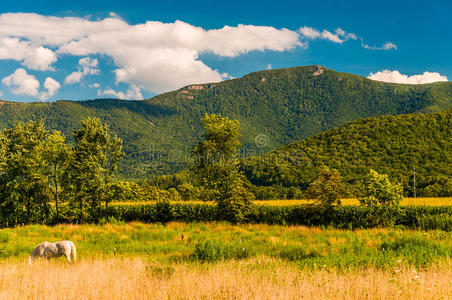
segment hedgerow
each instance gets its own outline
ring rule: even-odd
[[[319,226],[328,226],[336,228],[347,229],[402,226],[407,228],[433,230],[437,230],[452,231],[452,206],[430,206],[380,207],[350,206],[338,206],[326,208],[321,206],[310,205],[288,206],[269,206],[264,205],[255,207],[245,216],[244,223],[290,225]],[[96,223],[103,219],[113,218],[119,221],[129,222],[136,221],[148,223],[164,223],[173,221],[192,222],[204,222],[219,221],[223,219],[216,206],[207,204],[194,204],[190,203],[172,204],[165,202],[161,202],[154,204],[113,204],[106,208],[101,208],[97,214],[90,217],[89,222]],[[59,220],[52,217],[47,220],[40,220],[36,223],[54,224],[59,223],[76,223],[77,218],[68,207],[63,205]],[[0,217],[0,227],[22,225],[19,223],[6,223],[4,218]],[[52,210],[51,216],[55,215]]]

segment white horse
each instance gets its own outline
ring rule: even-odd
[[[75,246],[72,241],[61,241],[53,243],[48,243],[50,242],[45,241],[34,248],[29,258],[29,264],[31,265],[35,259],[40,257],[42,258],[49,259],[59,257],[65,255],[68,262],[76,261],[76,250]]]

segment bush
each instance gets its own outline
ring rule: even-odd
[[[250,247],[245,247],[245,245],[240,242],[226,243],[222,241],[218,241],[207,241],[199,242],[195,245],[194,250],[191,257],[199,261],[209,262],[213,262],[221,260],[232,259],[244,259],[249,257],[255,254]]]
[[[320,254],[314,251],[308,251],[307,252],[306,247],[294,246],[286,246],[278,252],[277,256],[282,259],[284,259],[290,261],[299,261],[308,258],[320,257]]]
[[[441,256],[448,256],[452,255],[452,251],[447,247],[442,246],[438,243],[421,236],[416,236],[412,237],[402,237],[398,238],[394,241],[387,242],[383,242],[380,247],[384,251],[392,251],[404,256],[407,260],[409,264],[420,265],[424,266],[431,262],[434,257]]]
[[[222,242],[216,241],[207,241],[203,242],[199,242],[195,245],[193,254],[191,255],[196,259],[201,261],[210,262],[214,262],[223,259],[225,256],[225,248]]]

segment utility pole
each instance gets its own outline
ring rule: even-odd
[[[416,171],[415,166],[414,164],[413,173],[413,184],[414,198],[416,198]]]

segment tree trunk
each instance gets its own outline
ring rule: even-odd
[[[56,173],[56,165],[54,168],[54,176],[55,192],[55,199],[56,211],[56,215],[58,221],[59,219],[59,213],[58,196],[58,185]]]

